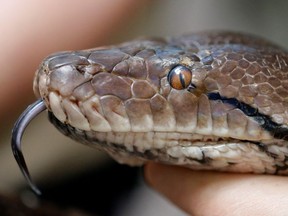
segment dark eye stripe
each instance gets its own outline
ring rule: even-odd
[[[240,101],[235,98],[227,98],[222,96],[218,93],[208,93],[207,95],[210,101],[211,100],[219,100],[223,102],[231,105],[236,108],[240,109],[245,115],[250,117],[254,119],[261,127],[267,131],[269,131],[272,136],[278,139],[288,140],[288,128],[284,125],[279,124],[275,122],[268,116],[264,114],[260,113],[259,113],[257,109],[245,103]]]

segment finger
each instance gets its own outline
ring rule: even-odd
[[[190,214],[197,215],[219,215],[223,216],[228,215],[283,215],[288,212],[288,199],[286,195],[288,192],[288,182],[286,177],[265,175],[243,174],[222,173],[218,172],[199,171],[199,172],[184,168],[155,164],[150,163],[145,168],[145,176],[148,183],[154,188],[165,196],[182,209]]]

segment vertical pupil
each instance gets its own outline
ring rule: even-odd
[[[185,78],[184,74],[180,72],[179,75],[180,82],[182,87],[185,88],[186,86],[185,82]]]

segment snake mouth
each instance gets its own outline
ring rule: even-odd
[[[269,139],[263,140],[264,141],[252,139],[250,140],[225,136],[210,135],[206,135],[198,133],[181,132],[161,131],[136,131],[138,132],[132,131],[104,131],[84,130],[71,125],[60,120],[56,117],[54,113],[49,111],[48,114],[50,122],[60,131],[67,136],[69,136],[81,142],[90,143],[112,143],[119,146],[123,146],[128,149],[133,150],[133,148],[138,148],[142,151],[153,148],[158,149],[168,147],[179,146],[183,147],[196,146],[204,146],[223,145],[227,143],[249,143],[261,146],[261,143],[270,143]]]
[[[260,157],[263,157],[266,162],[276,158],[278,154],[275,147],[283,146],[283,152],[285,147],[284,141],[275,139],[257,141],[241,139],[237,139],[229,137],[220,137],[212,135],[207,135],[173,132],[103,132],[87,131],[81,130],[61,122],[54,116],[52,112],[49,112],[49,120],[59,131],[73,139],[96,149],[104,150],[114,157],[119,154],[137,158],[144,161],[151,160],[175,164],[186,164],[188,160],[207,165],[216,160],[221,160],[226,155],[228,163],[240,163],[241,159],[247,157],[249,161],[252,154],[256,154]],[[119,158],[115,158],[123,163],[123,157]]]
[[[154,132],[100,132],[80,130],[69,125],[65,125],[56,118],[53,113],[49,112],[49,120],[64,134],[77,141],[97,149],[104,151],[114,158],[117,162],[136,166],[143,165],[147,161],[155,161],[163,163],[184,166],[195,169],[200,169],[237,172],[273,173],[277,172],[281,173],[282,165],[276,168],[272,165],[275,160],[283,161],[279,153],[279,145],[282,151],[285,151],[285,144],[280,141],[266,140],[259,142],[212,136],[205,136],[201,135],[184,133]]]

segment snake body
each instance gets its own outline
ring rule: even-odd
[[[49,112],[49,119],[62,133],[82,143],[105,151],[119,162],[131,165],[141,165],[149,160],[199,169],[288,175],[288,55],[285,50],[264,39],[250,35],[232,32],[217,32],[213,31],[188,34],[176,37],[141,39],[115,45],[86,50],[56,53],[46,58],[39,67],[34,80],[34,93],[44,101]],[[186,74],[182,75],[182,69],[176,67],[183,67]],[[170,74],[173,69],[178,75]]]

